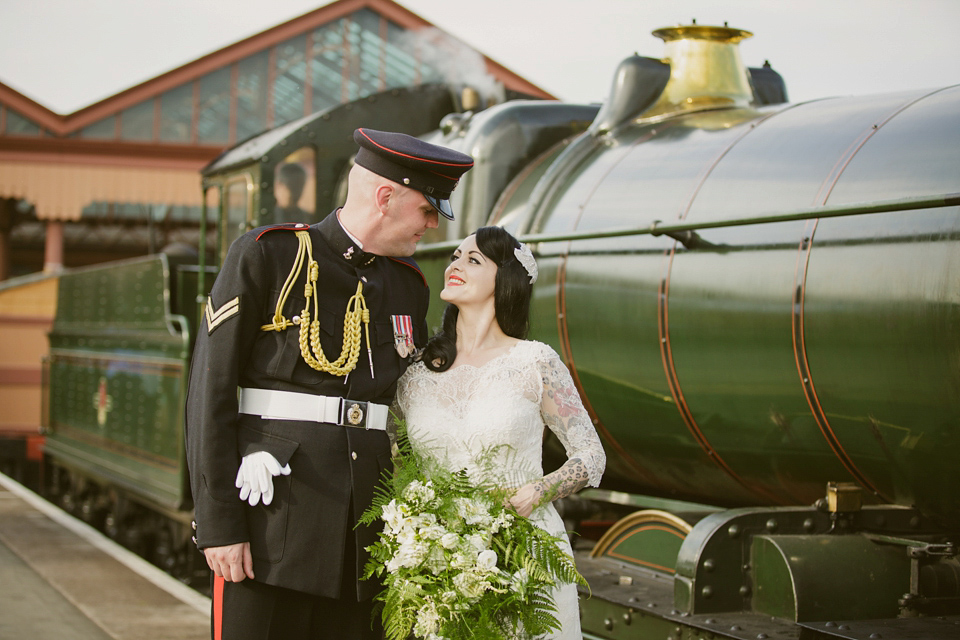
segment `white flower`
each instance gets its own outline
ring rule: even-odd
[[[475,575],[471,573],[465,572],[454,576],[453,583],[460,592],[469,599],[473,600],[481,597],[487,586],[487,584],[481,580]]]
[[[434,525],[437,523],[437,517],[435,513],[430,512],[426,512],[421,514],[416,520],[419,527],[424,527]]]
[[[446,533],[440,537],[440,543],[445,549],[452,550],[456,548],[459,544],[460,538],[457,534],[453,533]]]
[[[403,503],[399,503],[394,499],[384,506],[382,518],[386,524],[386,531],[391,534],[400,528],[400,524],[403,519],[409,516],[410,512],[409,506]]]
[[[478,524],[485,527],[489,526],[490,518],[486,504],[478,500],[458,499],[456,502],[459,516],[465,520],[467,524],[472,525]]]
[[[427,546],[418,542],[411,544],[401,544],[394,555],[387,563],[387,570],[392,573],[396,572],[399,568],[413,568],[419,565],[424,559],[428,550]]]
[[[386,568],[388,572],[392,573],[396,573],[401,567],[401,560],[395,554],[386,564]]]
[[[435,575],[439,575],[440,573],[448,568],[448,563],[444,552],[439,548],[435,546],[432,546],[427,556],[425,563],[426,567]]]
[[[488,541],[487,537],[480,534],[470,534],[465,537],[466,541],[470,544],[477,553],[486,550],[488,547]]]
[[[417,617],[417,621],[414,627],[414,633],[419,636],[433,635],[439,630],[440,617],[437,611],[436,606],[433,602],[428,602],[421,608]]]
[[[491,524],[491,528],[493,533],[499,532],[501,528],[509,526],[513,523],[513,516],[505,511],[499,514],[493,521]]]
[[[398,543],[402,545],[409,545],[414,544],[418,541],[417,530],[407,523],[395,533],[395,537]]]
[[[430,481],[423,483],[415,479],[404,489],[403,494],[404,499],[421,503],[421,504],[428,503],[435,498],[435,492]]]
[[[466,569],[473,566],[473,555],[468,555],[462,552],[458,552],[453,555],[451,562],[451,568],[456,569]]]
[[[497,553],[492,550],[484,550],[478,554],[476,566],[477,566],[478,571],[485,573],[495,570],[498,558]]]
[[[422,539],[429,540],[438,540],[448,534],[447,530],[441,525],[432,524],[421,528],[419,532]]]

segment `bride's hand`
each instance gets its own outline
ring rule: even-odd
[[[515,492],[508,502],[509,506],[513,507],[520,516],[529,517],[535,507],[539,505],[543,495],[538,483],[532,483],[523,486]]]

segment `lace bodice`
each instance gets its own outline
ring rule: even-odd
[[[598,486],[605,464],[605,454],[592,423],[581,402],[570,375],[557,353],[548,345],[532,341],[521,341],[504,354],[480,366],[460,365],[441,373],[429,370],[421,362],[411,366],[399,381],[396,408],[406,423],[411,444],[420,453],[428,453],[452,469],[462,469],[509,486],[517,487],[542,478],[542,441],[544,424],[556,435],[566,450],[569,462],[551,476],[565,470],[570,477],[577,476],[583,480],[575,486]],[[477,465],[479,459],[493,464]],[[556,477],[555,482],[564,482],[564,477]],[[489,478],[493,471],[500,477]]]

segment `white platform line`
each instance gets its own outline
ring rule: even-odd
[[[106,553],[155,585],[201,613],[209,615],[211,608],[211,599],[197,592],[137,555],[113,541],[89,525],[77,519],[4,474],[0,473],[0,485],[23,500],[55,522],[73,532],[92,545]]]

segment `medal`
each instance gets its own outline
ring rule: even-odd
[[[395,347],[400,357],[406,358],[413,354],[415,350],[413,339],[413,329],[411,316],[405,315],[392,315],[391,317],[394,335],[394,341]]]

